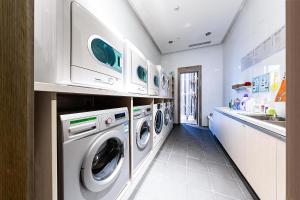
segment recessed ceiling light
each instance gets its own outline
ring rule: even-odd
[[[179,11],[180,10],[180,6],[178,4],[174,9],[174,11]]]
[[[168,44],[173,44],[174,41],[170,40],[169,42],[168,40]]]
[[[208,36],[212,34],[211,32],[208,32],[204,35]]]

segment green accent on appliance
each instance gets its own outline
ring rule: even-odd
[[[159,77],[158,76],[154,76],[154,85],[157,87],[159,87]]]
[[[94,56],[101,62],[111,67],[115,70],[119,72],[122,72],[122,68],[121,63],[122,54],[108,44],[102,40],[98,38],[96,38],[91,41],[91,49],[93,53]]]
[[[139,108],[135,108],[134,107],[133,112],[137,112],[142,110]]]
[[[148,74],[147,70],[143,67],[142,66],[138,66],[137,69],[137,74],[140,80],[141,80],[146,83],[147,81]]]
[[[70,121],[70,125],[78,124],[81,123],[90,121],[94,121],[98,118],[96,117],[87,117],[89,118],[84,118],[73,120]]]

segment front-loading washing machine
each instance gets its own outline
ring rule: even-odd
[[[148,93],[149,95],[158,96],[159,94],[160,79],[159,70],[157,65],[153,65],[149,60],[148,63],[148,69],[149,73],[148,84]]]
[[[151,104],[146,106],[137,106],[133,108],[133,120],[132,151],[132,164],[133,172],[135,172],[143,161],[147,156],[151,150],[152,148],[152,108]]]
[[[148,64],[146,58],[142,52],[129,41],[127,39],[126,44],[125,56],[126,74],[126,84],[127,92],[139,94],[147,94],[148,92]]]
[[[153,105],[153,114],[154,118],[153,125],[154,128],[153,133],[153,145],[154,147],[157,146],[162,138],[163,132],[163,126],[164,121],[163,112],[163,105],[162,103],[158,103]]]
[[[112,31],[102,22],[83,7],[76,2],[72,2],[71,5],[71,68],[70,73],[71,82],[75,84],[83,85],[111,90],[123,90],[124,81],[123,66],[123,61],[124,41],[122,37]]]
[[[168,130],[168,134],[170,133],[173,128],[174,119],[172,102],[167,102],[166,105],[168,108],[169,115]]]
[[[60,180],[60,199],[65,200],[112,200],[116,199],[129,181],[129,145],[128,108],[120,108],[116,109],[60,115],[61,129],[61,149],[59,162]]]
[[[169,108],[168,103],[164,103],[163,105],[164,121],[163,132],[164,138],[167,137],[168,133],[169,135],[170,129],[170,125],[169,127],[170,121],[170,112]]]

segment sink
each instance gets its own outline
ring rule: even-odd
[[[239,113],[239,114],[249,117],[260,120],[276,125],[283,127],[286,127],[286,122],[285,118],[276,116],[276,117],[270,115],[264,114],[259,114],[243,113]]]

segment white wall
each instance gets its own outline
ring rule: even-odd
[[[231,89],[231,85],[247,81],[252,81],[252,78],[262,74],[274,71],[278,71],[280,75],[280,79],[284,75],[285,69],[285,49],[246,70],[242,72],[240,66],[242,57],[243,57],[283,26],[285,25],[285,0],[248,0],[246,4],[223,44],[224,52],[223,59],[224,57],[224,96],[223,101],[224,105],[228,105],[229,100],[237,97],[241,98],[246,91],[241,92],[237,92]],[[262,101],[270,104],[275,107],[279,111],[282,116],[285,112],[285,103],[275,103],[274,100],[275,92],[251,94],[256,100],[258,104]]]
[[[68,79],[70,75],[69,71],[64,69],[70,66],[70,17],[70,4],[71,0],[35,0],[35,10],[34,14],[35,18],[34,31],[35,37],[34,48],[35,60],[34,58],[35,72],[35,81],[52,82],[56,82],[57,80]],[[155,64],[160,64],[161,55],[148,34],[136,16],[126,0],[75,0],[116,32],[128,39],[142,51],[149,60],[150,60]]]
[[[208,126],[207,117],[214,107],[223,105],[222,104],[223,91],[222,93],[223,85],[222,87],[223,79],[223,49],[221,45],[204,48],[200,48],[192,50],[169,54],[163,55],[161,61],[164,68],[169,72],[173,72],[175,77],[175,106],[177,109],[177,101],[178,103],[177,94],[177,67],[185,67],[198,65],[202,65],[202,126]],[[175,115],[175,122],[178,122],[178,114],[176,110]]]

